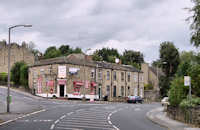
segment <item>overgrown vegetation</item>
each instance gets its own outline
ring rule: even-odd
[[[28,89],[28,65],[27,67],[26,63],[22,62],[17,62],[12,66],[11,71],[11,81],[13,81],[15,85],[15,86],[19,87],[17,86],[21,86],[20,85],[25,87],[25,89]]]

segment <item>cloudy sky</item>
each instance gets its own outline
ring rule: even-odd
[[[12,31],[12,42],[14,41],[20,43],[24,41],[28,42],[32,41],[36,44],[38,49],[43,52],[48,46],[56,46],[58,47],[62,44],[68,44],[73,47],[81,47],[84,51],[88,48],[97,49],[104,47],[117,48],[121,54],[126,49],[130,49],[140,51],[144,54],[146,62],[151,62],[159,57],[159,46],[162,41],[172,41],[180,51],[185,50],[195,50],[190,43],[190,32],[188,23],[184,20],[190,15],[184,8],[193,6],[190,0],[31,0],[1,0],[0,5],[0,40],[7,40],[8,34],[8,27],[17,24],[32,24],[33,28],[17,28]]]

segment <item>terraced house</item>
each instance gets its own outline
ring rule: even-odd
[[[106,99],[110,101],[116,100],[117,98],[121,98],[126,97],[130,95],[137,95],[144,96],[144,87],[143,72],[131,66],[112,63],[102,62],[93,61],[90,56],[85,55],[81,54],[72,54],[66,57],[61,57],[43,60],[37,62],[29,68],[29,86],[33,93],[40,96],[45,97],[53,97],[53,96],[57,97],[78,98],[82,99],[83,98],[89,99],[92,98],[101,100]]]

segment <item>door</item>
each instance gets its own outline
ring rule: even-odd
[[[116,86],[114,86],[113,89],[113,97],[116,97]]]
[[[60,97],[64,97],[64,85],[60,85]]]

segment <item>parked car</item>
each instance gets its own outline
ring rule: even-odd
[[[161,101],[162,106],[169,105],[169,100],[168,102],[169,98],[168,97],[164,97]]]
[[[127,98],[127,102],[130,103],[143,103],[143,99],[139,96],[128,96]]]

